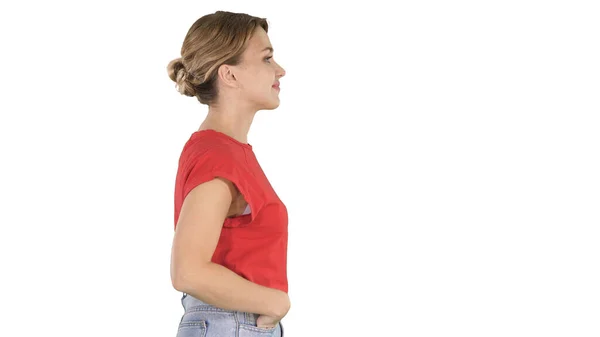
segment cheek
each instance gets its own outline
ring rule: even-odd
[[[267,95],[271,95],[273,90],[272,86],[275,81],[275,75],[273,69],[269,67],[265,66],[249,73],[244,77],[244,86],[248,94],[256,98]]]
[[[255,89],[255,90],[261,92],[270,91],[275,81],[273,76],[269,73],[266,71],[256,75],[254,83]]]

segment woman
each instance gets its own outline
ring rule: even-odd
[[[175,229],[171,260],[171,277],[174,288],[183,293],[182,302],[185,311],[180,321],[177,336],[283,336],[283,328],[280,321],[290,309],[286,269],[287,259],[287,209],[274,191],[257,160],[252,147],[247,141],[247,135],[257,110],[274,109],[279,105],[279,80],[286,72],[273,60],[273,48],[267,35],[268,25],[265,19],[239,13],[218,11],[198,19],[187,32],[181,51],[181,57],[170,62],[167,69],[179,92],[197,98],[200,103],[208,105],[207,117],[184,145],[180,158],[175,187]]]

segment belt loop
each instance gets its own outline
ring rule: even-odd
[[[236,310],[232,313],[234,313],[235,319],[237,324],[243,324],[243,319],[242,312]]]
[[[188,294],[184,293],[183,294],[181,298],[181,304],[185,309],[184,300],[187,295]]]

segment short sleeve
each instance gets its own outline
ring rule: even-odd
[[[226,219],[226,223],[232,220],[236,222],[235,226],[248,224],[254,220],[258,212],[262,206],[260,195],[253,186],[250,175],[244,166],[245,162],[226,149],[209,149],[193,155],[188,160],[185,178],[183,185],[183,200],[194,188],[203,183],[211,180],[217,177],[222,177],[232,182],[240,192],[250,207],[250,213],[246,215]],[[240,221],[245,219],[250,221]]]

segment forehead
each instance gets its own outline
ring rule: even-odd
[[[270,40],[267,34],[262,27],[258,27],[255,31],[252,36],[248,42],[248,47],[247,49],[248,53],[256,54],[265,52],[266,54],[265,48],[272,47]]]

